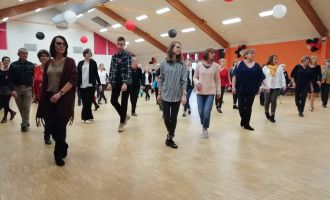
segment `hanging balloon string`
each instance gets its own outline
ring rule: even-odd
[[[137,14],[144,13],[150,16],[160,16],[154,12],[156,11],[151,11],[141,10],[133,9],[125,7],[116,6],[110,5],[99,4],[98,6],[104,7],[118,11],[120,11],[129,12],[130,14],[133,13]],[[181,21],[190,21],[183,17],[179,17],[167,16],[163,15],[162,17],[164,17],[170,19]]]

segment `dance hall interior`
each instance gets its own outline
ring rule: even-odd
[[[328,103],[330,83],[330,0],[0,0],[0,200],[330,200],[330,111]]]

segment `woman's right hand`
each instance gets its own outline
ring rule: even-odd
[[[196,86],[197,91],[200,91],[202,88],[201,84],[199,82]]]

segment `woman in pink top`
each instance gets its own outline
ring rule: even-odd
[[[226,60],[223,58],[219,60],[219,75],[221,82],[221,95],[219,99],[216,99],[216,107],[218,112],[221,113],[222,113],[221,106],[222,108],[223,98],[224,92],[226,87],[229,87],[231,85],[228,71],[225,67]]]
[[[208,130],[209,126],[212,107],[215,94],[218,100],[221,94],[220,87],[220,82],[218,72],[219,65],[213,61],[214,57],[214,49],[209,48],[204,51],[203,61],[197,64],[195,71],[194,78],[194,82],[196,86],[198,109],[202,126],[203,126],[203,130],[202,135],[204,138],[208,138]]]

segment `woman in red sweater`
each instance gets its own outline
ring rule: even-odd
[[[222,57],[219,61],[219,75],[221,82],[221,95],[219,99],[216,99],[216,107],[218,112],[221,113],[222,113],[221,106],[222,108],[223,98],[224,92],[226,87],[229,87],[231,85],[228,71],[225,67],[226,60],[223,58]]]
[[[46,62],[50,59],[50,55],[48,51],[44,49],[42,49],[38,52],[37,56],[39,60],[41,63],[42,64],[37,66],[34,68],[34,72],[33,91],[33,102],[35,103],[40,102],[41,92],[41,87],[43,79],[44,66]]]

